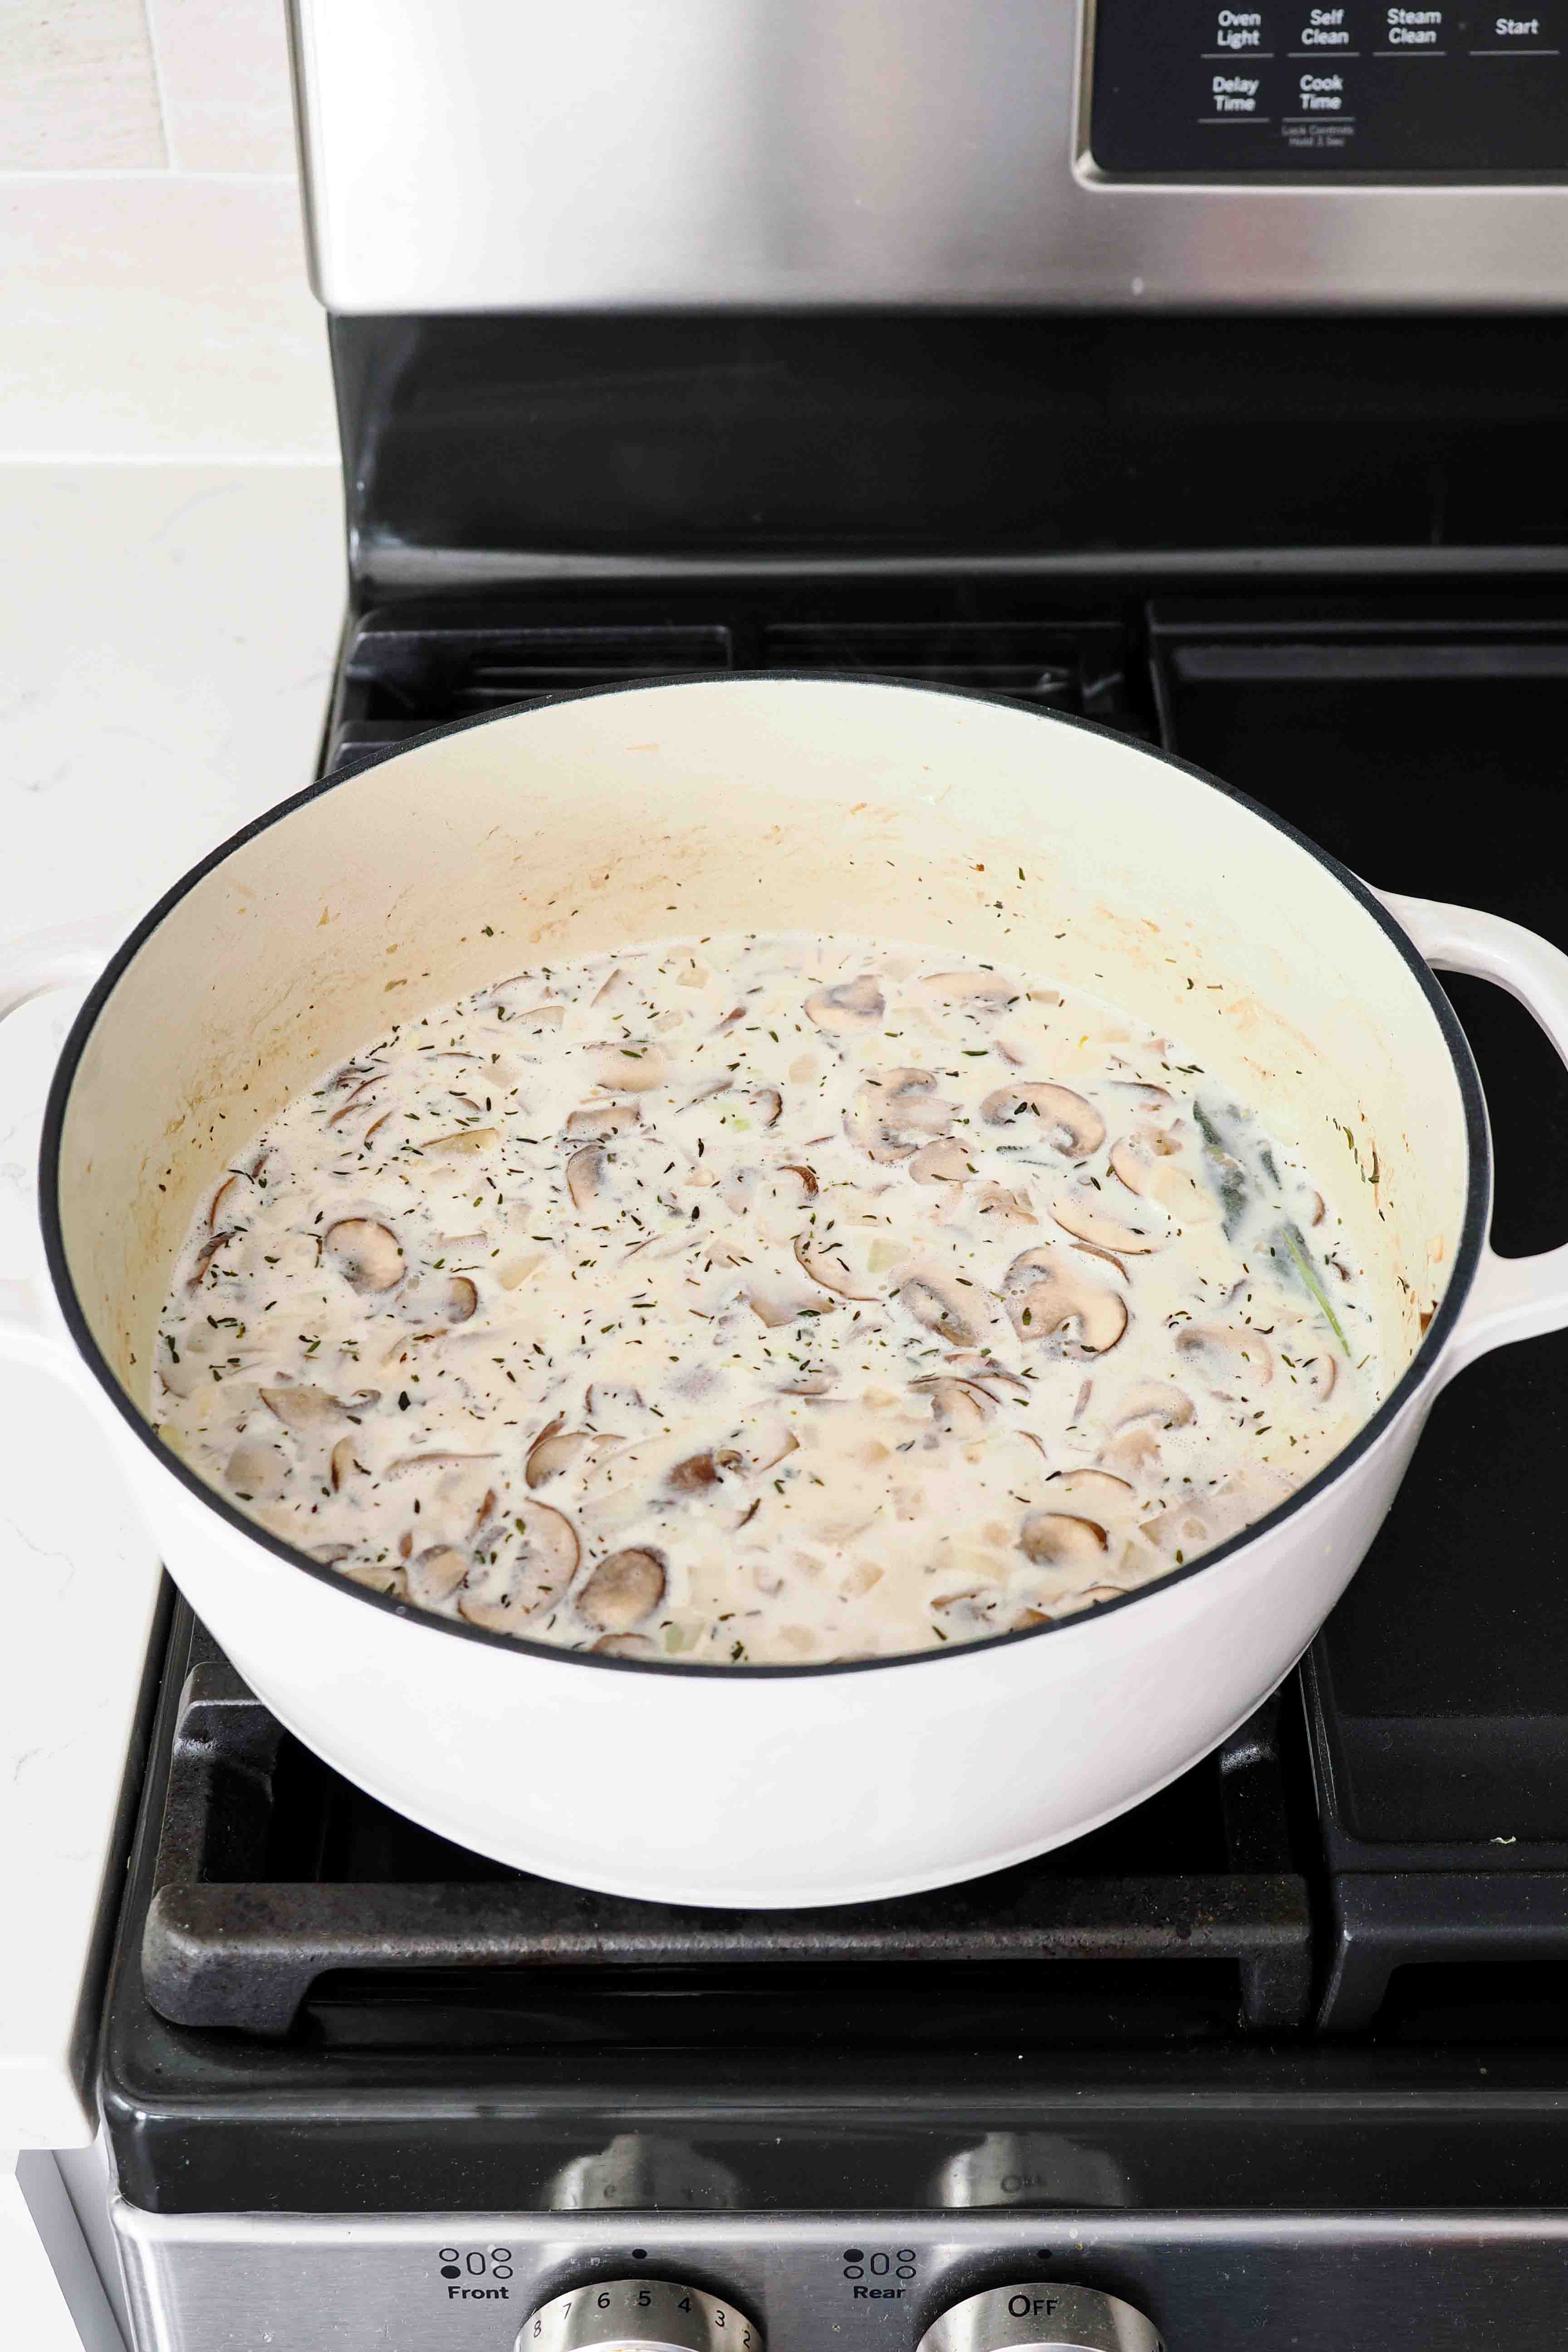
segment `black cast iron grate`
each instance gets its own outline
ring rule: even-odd
[[[1123,1971],[1176,2034],[1182,2032],[1183,1979],[1211,1986],[1215,1963],[1229,1969],[1232,2013],[1215,2028],[1258,2036],[1292,2031],[1307,2017],[1311,1967],[1306,1885],[1291,1867],[1273,1702],[1145,1815],[1147,1835],[1178,1837],[1164,1868],[1092,1872],[1096,1841],[979,1881],[916,1897],[799,1913],[709,1911],[616,1898],[496,1868],[411,1828],[308,1759],[197,1628],[175,1729],[155,1878],[142,1945],[144,1984],[151,2005],[173,2023],[286,2035],[317,1988],[341,2005],[345,1986],[374,2005],[384,1990],[420,1987],[426,2025],[445,1988],[460,2005],[490,1978],[562,1971],[614,1985],[623,2012],[639,1981],[649,1994],[758,1970],[770,1986],[826,1970],[838,2011],[846,1978],[896,1969],[990,1971],[1048,2008],[1056,1970]],[[412,1859],[440,1874],[412,1881],[381,1874]],[[267,1875],[279,1853],[295,1875]]]
[[[1325,1969],[1318,2031],[1414,2042],[1563,2040],[1568,1924],[1568,1605],[1556,1512],[1568,1379],[1568,1344],[1553,1333],[1509,1347],[1463,1372],[1436,1402],[1412,1469],[1363,1565],[1310,1653],[1302,1683],[1327,1881]],[[1558,766],[1538,751],[1559,731],[1568,670],[1568,612],[1556,595],[1385,600],[1326,597],[1155,604],[1149,626],[1156,698],[1167,743],[1268,803],[1378,885],[1492,908],[1568,947],[1564,806]],[[1492,1238],[1508,1256],[1551,1249],[1564,1234],[1561,1157],[1568,1143],[1568,1087],[1554,1048],[1511,997],[1474,979],[1446,982],[1475,1052],[1488,1101],[1498,1168]],[[1462,858],[1450,832],[1411,822],[1414,807],[1486,806],[1489,823],[1467,835]]]
[[[840,673],[994,691],[1028,704],[1095,718],[1132,734],[1152,732],[1152,714],[1126,669],[1124,628],[1116,614],[1030,613],[1016,589],[889,578],[868,597],[822,583],[721,583],[616,597],[581,593],[491,605],[398,606],[367,612],[357,620],[345,656],[330,730],[328,766],[337,768],[398,747],[436,724],[537,702],[562,693],[649,679],[754,670],[792,676]]]

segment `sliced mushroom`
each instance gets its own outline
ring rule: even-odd
[[[351,1434],[339,1440],[332,1448],[330,1462],[330,1480],[333,1492],[340,1491],[348,1476],[355,1472],[366,1475],[366,1465],[358,1461],[355,1452],[358,1438]]]
[[[1159,1434],[1148,1422],[1134,1422],[1117,1431],[1099,1453],[1098,1461],[1146,1486],[1160,1469],[1163,1458]]]
[[[540,1607],[564,1595],[580,1562],[580,1543],[573,1522],[558,1510],[531,1499],[523,1499],[517,1511],[515,1525],[519,1540],[504,1561],[469,1568],[468,1588],[458,1594],[458,1609],[467,1621],[500,1632],[521,1632],[523,1621]]]
[[[637,992],[630,976],[618,965],[608,976],[591,1001],[594,1009],[613,1011],[636,1000]]]
[[[1119,1139],[1111,1147],[1107,1158],[1111,1171],[1134,1195],[1153,1194],[1159,1160],[1181,1156],[1181,1144],[1169,1135],[1151,1129],[1136,1130],[1131,1135]]]
[[[666,1593],[667,1579],[664,1563],[658,1555],[650,1549],[634,1548],[610,1554],[595,1567],[574,1600],[579,1616],[603,1633],[620,1633],[629,1632],[656,1608]]]
[[[754,1475],[771,1469],[798,1449],[798,1442],[787,1423],[778,1416],[740,1429],[718,1456],[723,1467],[735,1467]]]
[[[799,1179],[804,1197],[809,1198],[816,1196],[819,1191],[819,1182],[816,1172],[810,1166],[801,1163],[782,1163],[778,1171],[782,1174],[790,1174]]]
[[[955,1347],[973,1348],[979,1343],[984,1320],[960,1287],[934,1270],[922,1269],[906,1276],[894,1293],[904,1310],[924,1328],[934,1331]]]
[[[1169,1233],[1133,1225],[1115,1203],[1089,1186],[1079,1186],[1058,1197],[1051,1205],[1051,1216],[1061,1228],[1083,1241],[1127,1255],[1150,1254],[1163,1247]]]
[[[635,1103],[588,1104],[572,1112],[566,1120],[564,1131],[567,1139],[574,1141],[599,1143],[636,1128],[641,1119],[640,1107]]]
[[[420,1147],[421,1156],[447,1158],[479,1155],[495,1147],[500,1140],[499,1130],[492,1127],[479,1126],[452,1132],[434,1139]]]
[[[434,1450],[426,1453],[399,1456],[388,1463],[384,1475],[388,1478],[400,1479],[419,1473],[450,1471],[500,1459],[500,1455],[494,1452],[468,1454],[446,1450]]]
[[[295,1387],[261,1389],[261,1400],[285,1427],[300,1439],[313,1439],[342,1422],[347,1411],[342,1403],[320,1387],[302,1384]]]
[[[1102,1567],[1108,1547],[1105,1528],[1090,1519],[1064,1512],[1039,1510],[1028,1512],[1022,1523],[1018,1539],[1019,1547],[1033,1565],[1071,1570],[1086,1570]]]
[[[938,1095],[936,1074],[918,1067],[896,1068],[864,1079],[844,1120],[849,1139],[879,1163],[886,1164],[911,1158],[925,1139],[943,1136],[955,1116],[956,1107]]]
[[[525,1481],[530,1489],[534,1489],[568,1469],[589,1439],[589,1432],[563,1432],[564,1414],[557,1414],[533,1442],[525,1459]]]
[[[385,1073],[378,1070],[362,1080],[325,1123],[329,1129],[334,1127],[343,1120],[357,1105],[362,1109],[368,1109],[371,1106],[363,1099],[383,1082]]]
[[[196,1252],[193,1271],[186,1284],[187,1290],[193,1292],[200,1287],[208,1271],[212,1259],[226,1244],[237,1237],[235,1230],[231,1228],[210,1235]]]
[[[603,1156],[599,1146],[589,1144],[574,1152],[567,1160],[565,1171],[567,1187],[574,1207],[580,1212],[585,1212],[597,1196],[603,1171]]]
[[[743,1295],[751,1309],[769,1329],[783,1328],[806,1315],[818,1315],[835,1310],[837,1299],[824,1297],[820,1286],[807,1288],[782,1275],[776,1278],[754,1277],[747,1286]]]
[[[238,1206],[237,1187],[249,1180],[243,1172],[231,1171],[216,1191],[209,1210],[207,1222],[209,1233],[223,1231],[222,1219],[236,1213]]]
[[[408,1596],[418,1605],[427,1608],[450,1598],[463,1582],[470,1569],[468,1555],[454,1547],[435,1546],[425,1549],[409,1562],[406,1573]]]
[[[655,1659],[660,1655],[658,1645],[648,1635],[635,1633],[605,1634],[591,1645],[593,1654],[628,1659]]]
[[[406,1587],[404,1569],[390,1561],[355,1562],[352,1556],[352,1546],[322,1546],[315,1556],[323,1558],[334,1552],[342,1556],[329,1561],[344,1579],[394,1599],[405,1598]]]
[[[1132,1194],[1153,1200],[1168,1212],[1188,1222],[1212,1219],[1221,1213],[1215,1194],[1184,1162],[1180,1143],[1158,1129],[1146,1128],[1116,1142],[1109,1156],[1110,1170]]]
[[[668,1068],[661,1050],[650,1045],[604,1044],[593,1048],[593,1068],[597,1083],[608,1092],[636,1094],[652,1090],[667,1083]]]
[[[961,1184],[974,1173],[965,1146],[955,1139],[943,1138],[921,1147],[907,1161],[909,1173],[915,1181],[923,1185]]]
[[[1271,1382],[1274,1369],[1273,1353],[1267,1339],[1248,1327],[1193,1324],[1177,1330],[1174,1341],[1175,1353],[1218,1394],[1233,1383],[1247,1391]]]
[[[339,1221],[328,1228],[323,1238],[325,1249],[350,1286],[362,1294],[380,1294],[395,1287],[404,1276],[405,1263],[403,1250],[391,1228],[378,1221],[360,1217]]]
[[[978,1435],[994,1420],[997,1409],[994,1399],[978,1384],[947,1375],[931,1375],[917,1380],[910,1384],[912,1391],[928,1398],[933,1418],[942,1434],[968,1438]]]
[[[925,992],[939,1003],[977,1008],[993,1013],[1001,1011],[1016,1001],[1018,992],[1015,985],[993,972],[977,971],[942,972],[921,976],[919,984]]]
[[[1067,1508],[1079,1515],[1089,1515],[1102,1527],[1127,1517],[1137,1507],[1136,1490],[1124,1479],[1099,1468],[1085,1468],[1066,1471],[1049,1481],[1047,1491],[1052,1508]]]
[[[1326,1349],[1321,1349],[1313,1357],[1306,1360],[1301,1368],[1307,1375],[1315,1395],[1320,1402],[1325,1402],[1332,1396],[1337,1381],[1337,1361],[1333,1354]]]
[[[719,1485],[721,1475],[713,1453],[707,1451],[686,1457],[675,1465],[668,1474],[667,1485],[678,1493],[694,1493]]]
[[[1106,1135],[1105,1121],[1091,1103],[1072,1089],[1049,1082],[1017,1082],[994,1090],[981,1104],[981,1115],[988,1125],[1008,1127],[1028,1118],[1038,1121],[1042,1140],[1071,1160],[1082,1160],[1099,1149]]]
[[[805,1000],[804,1009],[808,1018],[819,1028],[837,1034],[872,1027],[884,1017],[885,999],[876,976],[865,973],[855,980],[816,992]]]
[[[1146,1419],[1155,1421],[1162,1429],[1188,1426],[1195,1417],[1192,1400],[1181,1390],[1165,1382],[1149,1381],[1136,1384],[1116,1403],[1114,1425],[1120,1429]]]
[[[289,1466],[281,1446],[254,1441],[242,1441],[233,1451],[224,1471],[226,1483],[242,1500],[277,1501],[282,1498],[289,1480]]]
[[[1039,1221],[1026,1192],[1011,1190],[994,1182],[986,1182],[973,1196],[972,1207],[975,1215],[991,1218],[994,1223],[1025,1223],[1037,1225]]]
[[[1175,1099],[1163,1086],[1143,1081],[1115,1080],[1107,1082],[1118,1095],[1128,1099],[1131,1107],[1149,1119],[1157,1120],[1176,1108]]]
[[[782,1115],[783,1098],[779,1089],[771,1087],[752,1089],[746,1097],[763,1128],[770,1128],[776,1124]]]
[[[863,1302],[882,1297],[884,1286],[852,1263],[847,1251],[848,1234],[837,1234],[819,1236],[815,1234],[797,1237],[793,1247],[797,1262],[813,1281],[846,1298]]]
[[[455,1327],[472,1318],[479,1307],[478,1288],[468,1276],[434,1271],[407,1284],[400,1304],[401,1312],[412,1321]]]
[[[1076,1239],[1069,1246],[1079,1254],[1099,1259],[1111,1265],[1125,1282],[1130,1279],[1126,1266],[1114,1252],[1099,1244]]]
[[[626,1441],[617,1433],[564,1430],[563,1426],[564,1415],[558,1415],[531,1444],[525,1461],[525,1482],[531,1490],[538,1488],[580,1462],[588,1468],[600,1457],[609,1455]]]
[[[981,1386],[997,1402],[997,1390],[1009,1391],[1026,1397],[1031,1392],[1028,1381],[997,1363],[993,1357],[982,1351],[962,1351],[949,1360],[949,1371],[953,1376]]]
[[[1047,1245],[1025,1253],[1009,1266],[1004,1284],[1005,1303],[1016,1333],[1025,1340],[1049,1339],[1076,1328],[1076,1335],[1066,1342],[1063,1352],[1075,1357],[1101,1355],[1118,1344],[1128,1328],[1128,1309],[1119,1292],[1096,1280],[1067,1253]]]

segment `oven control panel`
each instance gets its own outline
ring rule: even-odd
[[[1534,0],[1510,9],[1470,0],[1423,6],[1387,0],[1237,0],[1237,5],[1205,0],[1097,0],[1094,16],[1089,142],[1094,164],[1102,175],[1221,181],[1231,177],[1413,174],[1497,179],[1568,175],[1568,0]]]
[[[1362,2352],[1388,2344],[1560,2344],[1568,2220],[1561,2213],[1202,2213],[952,2208],[897,2215],[578,2210],[506,2215],[152,2214],[117,2200],[110,2206],[138,2352],[1161,2352],[1163,2343],[1210,2352],[1250,2352],[1293,2339],[1320,2352]]]

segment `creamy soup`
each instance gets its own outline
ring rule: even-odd
[[[292,1104],[215,1181],[184,1248],[163,1320],[153,1410],[169,1446],[256,1521],[357,1582],[444,1615],[534,1641],[650,1660],[795,1664],[907,1652],[1029,1627],[1110,1600],[1190,1560],[1272,1507],[1344,1445],[1382,1394],[1376,1328],[1326,1184],[1279,1146],[1217,1076],[1108,1004],[999,964],[944,970],[929,951],[859,939],[752,935],[671,943],[523,972],[389,1031]]]

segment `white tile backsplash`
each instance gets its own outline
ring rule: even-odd
[[[59,0],[40,6],[36,0],[0,0],[0,171],[161,168],[166,161],[153,58],[142,0]]]
[[[308,288],[296,186],[277,179],[194,179],[168,173],[104,182],[53,175],[0,181],[0,461],[22,457],[195,460],[335,460],[337,451],[324,320]]]
[[[171,165],[178,171],[291,173],[296,167],[285,16],[282,0],[147,0],[161,81],[163,125]]]

